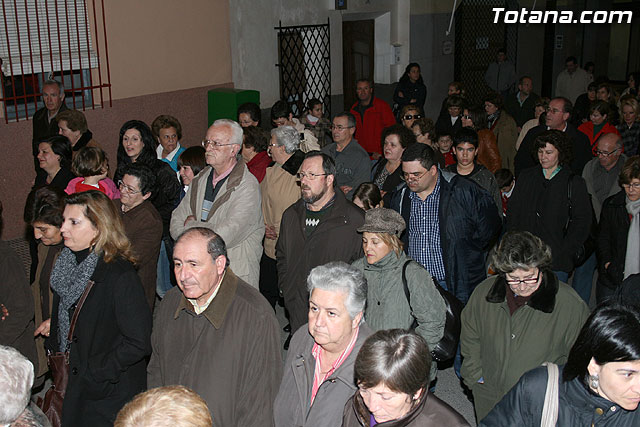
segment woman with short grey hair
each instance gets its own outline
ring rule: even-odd
[[[15,421],[20,415],[28,404],[34,379],[34,366],[29,360],[18,351],[11,347],[0,345],[0,377],[2,380],[2,387],[0,387],[0,425],[9,425]]]
[[[538,237],[526,231],[506,232],[493,257],[492,268],[499,274],[485,280],[476,287],[462,313],[461,350],[464,357],[460,375],[473,393],[477,420],[481,421],[501,399],[518,381],[522,374],[546,362],[565,364],[572,345],[589,313],[587,306],[572,288],[559,280],[551,269],[552,259],[551,249]]]
[[[280,146],[284,146],[284,149],[287,154],[291,154],[298,150],[300,145],[300,136],[298,131],[294,127],[290,126],[281,126],[271,130],[272,142]],[[273,137],[275,137],[275,141],[273,141]]]
[[[342,292],[346,293],[345,305],[351,318],[354,319],[358,314],[363,312],[366,304],[367,292],[367,282],[363,274],[356,269],[343,262],[332,262],[312,269],[307,279],[307,289],[311,295],[314,289],[319,289],[331,292]]]
[[[284,374],[274,406],[274,420],[276,426],[331,427],[341,425],[343,408],[356,389],[353,376],[355,359],[361,346],[372,332],[363,321],[363,313],[366,303],[367,283],[361,272],[343,262],[332,262],[312,268],[307,280],[309,299],[308,324],[299,328],[292,337],[284,368]]]
[[[274,163],[266,169],[265,177],[260,184],[262,199],[262,208],[265,225],[264,251],[260,263],[259,290],[274,308],[279,296],[275,246],[278,238],[280,224],[284,211],[301,197],[300,188],[296,175],[304,158],[304,153],[299,149],[300,143],[300,136],[297,130],[291,126],[281,126],[271,130],[271,137],[267,151]]]

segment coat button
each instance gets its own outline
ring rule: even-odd
[[[380,301],[379,302],[378,300],[377,305],[380,305]]]
[[[71,371],[73,375],[77,375],[78,374],[78,370],[75,366]]]
[[[515,334],[512,334],[511,337],[511,339],[515,339],[516,335],[515,337]]]
[[[595,411],[596,414],[599,415],[603,415],[604,411],[604,410],[600,408],[596,408]]]

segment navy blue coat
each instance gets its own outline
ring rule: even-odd
[[[486,255],[501,229],[501,218],[492,196],[474,182],[450,173],[440,171],[439,175],[440,185],[439,218],[442,255],[445,270],[447,287],[461,302],[466,303],[476,286],[486,278]],[[400,213],[409,227],[411,207],[408,188],[404,186],[393,194],[390,207]],[[408,249],[408,233],[406,229],[401,238],[404,244],[405,253]]]

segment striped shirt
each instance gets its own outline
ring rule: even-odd
[[[410,216],[408,227],[408,238],[409,242],[408,255],[421,265],[436,279],[441,282],[445,280],[445,273],[440,238],[439,217],[440,185],[441,176],[438,176],[435,188],[431,194],[427,196],[424,201],[414,192],[409,192],[409,197],[411,201]]]
[[[358,336],[359,326],[358,326],[352,336],[351,340],[345,349],[332,365],[328,372],[323,375],[321,371],[322,349],[316,342],[312,349],[312,354],[315,360],[314,380],[313,382],[311,400],[311,405],[312,405],[321,384],[329,378],[341,365],[347,358],[350,354],[354,347]]]

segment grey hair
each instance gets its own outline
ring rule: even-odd
[[[28,404],[34,379],[34,368],[32,363],[18,351],[11,347],[0,345],[0,425],[10,424],[20,416]]]
[[[59,92],[62,96],[64,93],[64,84],[54,79],[48,79],[43,83],[43,87],[46,86],[52,86],[54,85],[58,87],[59,91]]]
[[[226,257],[226,267],[228,267],[230,262],[227,253],[226,245],[222,237],[209,228],[203,227],[191,227],[182,232],[176,241],[176,245],[183,239],[188,237],[192,234],[197,235],[207,240],[207,251],[211,256],[214,263],[217,258],[222,255]]]
[[[503,237],[492,258],[492,264],[495,271],[503,274],[512,272],[518,269],[526,270],[534,268],[544,269],[550,267],[552,260],[551,248],[538,237],[526,231],[512,231],[506,233]]]
[[[214,122],[212,126],[216,127],[221,126],[226,126],[230,127],[232,134],[230,140],[229,138],[229,143],[232,144],[241,145],[243,141],[243,131],[241,126],[236,122],[232,120],[228,119],[219,119]]]
[[[278,145],[285,147],[285,152],[290,155],[299,149],[300,141],[300,136],[298,131],[294,127],[290,126],[280,126],[282,127],[277,127],[271,130],[271,136],[275,136]]]
[[[326,264],[316,267],[311,270],[307,279],[307,288],[310,295],[314,289],[319,289],[332,292],[344,292],[348,295],[345,301],[345,306],[352,320],[360,313],[364,311],[366,302],[367,292],[367,282],[362,272],[344,262],[331,262]]]

